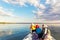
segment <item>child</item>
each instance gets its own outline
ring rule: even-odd
[[[48,28],[48,32],[45,37],[44,40],[52,40],[52,37],[49,29]]]

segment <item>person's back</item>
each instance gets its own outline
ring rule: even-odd
[[[41,33],[42,29],[40,28],[36,28],[36,32],[37,34]]]

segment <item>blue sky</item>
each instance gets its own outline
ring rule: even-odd
[[[0,21],[14,22],[30,22],[43,21],[48,21],[46,20],[50,21],[54,20],[55,21],[60,20],[60,16],[59,18],[60,14],[60,10],[59,12],[60,8],[59,9],[60,6],[58,6],[60,2],[59,0],[56,1],[56,0],[51,1],[53,0],[0,0]],[[58,3],[58,1],[59,1],[59,2]]]
[[[10,11],[14,12],[14,14],[18,16],[22,16],[23,18],[23,16],[28,17],[33,17],[32,10],[33,10],[37,9],[32,6],[28,5],[28,7],[21,7],[18,5],[14,5],[6,3],[0,0],[0,6],[1,6],[6,9],[7,9]],[[8,9],[13,9],[11,10]]]

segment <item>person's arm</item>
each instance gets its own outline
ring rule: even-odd
[[[48,33],[47,32],[47,28],[45,28],[45,30],[44,34]]]

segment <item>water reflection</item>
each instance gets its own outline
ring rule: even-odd
[[[17,37],[16,40],[19,39],[25,38],[23,37],[26,36],[29,32],[29,25],[31,24],[23,24],[25,25],[21,24],[3,24],[5,25],[1,24],[0,23],[1,28],[0,26],[0,39],[3,40],[13,40],[14,39],[15,40],[15,37]]]
[[[29,32],[30,34],[30,24],[0,24],[0,40],[22,40]],[[54,38],[56,38],[58,40],[60,39],[59,36],[60,38],[60,26],[56,26],[53,24],[50,25],[51,24],[46,24],[50,26],[48,27],[50,28]],[[41,24],[40,25],[41,27]],[[57,24],[56,23],[56,25],[57,25]],[[53,25],[54,25],[54,26],[53,27]]]

